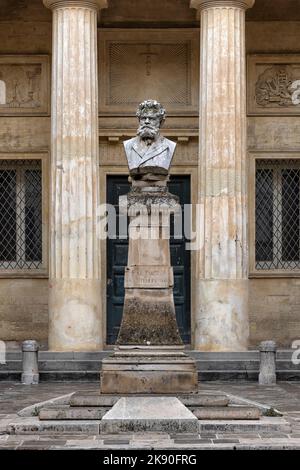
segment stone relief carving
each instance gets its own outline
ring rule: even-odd
[[[283,114],[300,115],[300,56],[285,54],[272,55],[256,54],[248,57],[248,113],[255,115],[263,114],[268,115],[268,114],[277,115]]]
[[[266,69],[259,77],[255,88],[256,94],[255,96],[257,105],[265,107],[272,106],[295,106],[300,104],[300,101],[296,103],[297,99],[294,97],[300,92],[299,88],[300,80],[299,82],[300,75],[297,77],[294,76],[294,72],[292,67],[287,65],[275,65]]]
[[[22,56],[14,56],[9,57],[5,56],[0,57],[0,114],[4,115],[33,114],[45,114],[48,110],[49,93],[48,92],[48,63],[46,57]]]

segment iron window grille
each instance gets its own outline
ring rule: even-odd
[[[42,165],[40,160],[12,160],[9,159],[5,160],[0,160],[0,269],[11,270],[32,270],[41,268],[42,264]]]
[[[256,160],[255,209],[255,266],[257,270],[300,270],[300,160],[292,159],[279,159],[265,160]]]

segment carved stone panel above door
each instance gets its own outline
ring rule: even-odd
[[[0,55],[0,115],[4,116],[33,115],[45,115],[49,114],[50,95],[50,76],[49,57],[38,55]]]
[[[283,54],[271,55],[259,54],[261,55],[252,55],[248,56],[248,115],[300,115],[300,55]]]
[[[100,52],[99,56],[100,114],[131,115],[138,103],[148,98],[156,99],[162,102],[166,108],[169,115],[190,115],[197,114],[198,109],[199,49],[199,30],[175,30],[103,30],[99,31]]]

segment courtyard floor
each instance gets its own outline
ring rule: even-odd
[[[15,382],[0,382],[0,449],[109,449],[113,450],[130,449],[167,449],[171,450],[198,449],[300,449],[300,382],[280,382],[274,387],[259,386],[256,382],[236,382],[232,383],[216,382],[199,383],[200,391],[220,391],[273,407],[283,413],[285,419],[291,423],[291,434],[273,433],[265,433],[261,434],[253,433],[232,434],[224,433],[186,434],[172,435],[163,433],[98,435],[49,435],[6,435],[4,429],[5,419],[27,406],[63,395],[78,391],[97,390],[98,383],[66,382],[46,382],[33,386],[25,386]]]

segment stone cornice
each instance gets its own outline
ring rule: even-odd
[[[206,8],[229,7],[233,7],[245,9],[245,10],[253,7],[255,0],[190,0],[190,8],[194,8],[198,10],[202,10]]]
[[[57,8],[72,7],[84,7],[93,8],[99,10],[103,9],[108,7],[108,0],[42,0],[45,6],[46,7],[53,10]]]

